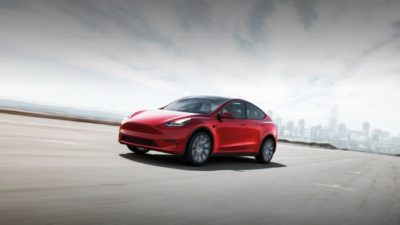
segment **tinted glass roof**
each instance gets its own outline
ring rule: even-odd
[[[222,97],[218,96],[199,95],[195,95],[191,96],[187,96],[181,99],[206,99],[212,101],[225,102],[231,99],[231,98]]]

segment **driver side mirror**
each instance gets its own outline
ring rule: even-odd
[[[222,119],[222,118],[227,119],[233,119],[234,118],[232,113],[226,112],[222,112],[224,113],[219,114],[219,118]]]

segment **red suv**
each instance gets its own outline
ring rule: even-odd
[[[262,163],[269,163],[275,153],[277,141],[277,129],[271,118],[255,105],[245,100],[210,96],[191,96],[177,100],[162,108],[153,110],[141,110],[125,118],[122,122],[119,132],[119,142],[126,145],[133,153],[144,154],[150,150],[158,151],[182,156],[192,165],[199,166],[204,164],[211,155],[224,154],[247,155],[254,155],[257,160]]]

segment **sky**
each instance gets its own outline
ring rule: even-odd
[[[0,0],[0,98],[53,105],[122,113],[126,114],[140,109],[157,108],[183,96],[200,94],[244,98],[260,106],[265,111],[271,110],[285,120],[306,119],[306,126],[321,124],[328,125],[330,112],[333,106],[338,106],[339,121],[346,124],[348,128],[359,129],[364,121],[370,122],[372,128],[379,128],[400,136],[400,1],[338,0],[334,1],[302,0],[208,1],[199,0],[157,1],[48,0],[44,1]]]

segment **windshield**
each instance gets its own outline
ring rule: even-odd
[[[208,114],[209,114],[214,111],[228,99],[217,97],[197,97],[193,98],[186,98],[178,100],[164,107],[165,110],[177,111],[193,113]]]

